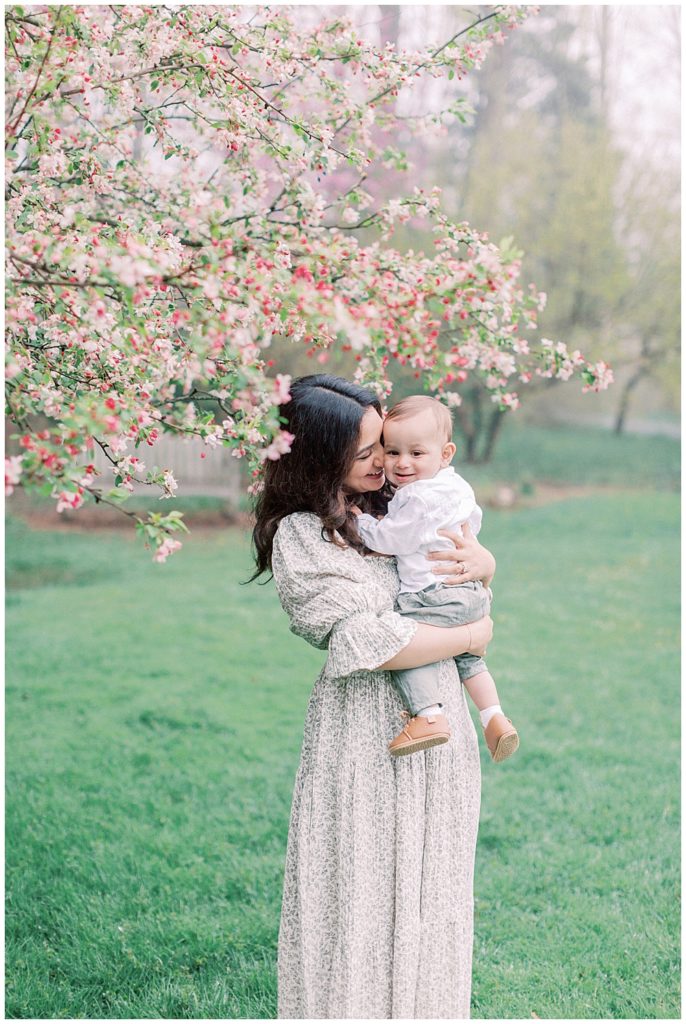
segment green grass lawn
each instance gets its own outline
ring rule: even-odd
[[[235,530],[192,536],[165,566],[154,565],[133,536],[33,532],[10,519],[7,534],[7,1017],[268,1018],[276,1014],[275,954],[289,808],[307,697],[324,656],[290,634],[272,586],[240,585],[250,569],[248,539]],[[473,1017],[495,1018],[679,1018],[679,871],[678,496],[624,491],[509,512],[488,511],[483,539],[498,556],[494,641],[488,655],[506,707],[521,732],[521,751],[508,763],[495,767],[483,756],[482,814],[477,858]]]
[[[595,428],[552,426],[541,427],[525,424],[513,416],[506,419],[492,459],[487,465],[469,466],[461,463],[459,438],[455,438],[459,449],[453,464],[473,485],[478,495],[480,487],[491,482],[508,483],[521,490],[536,490],[537,481],[553,484],[586,485],[608,487],[642,488],[677,491],[680,483],[680,444],[669,438],[627,434],[617,435]]]

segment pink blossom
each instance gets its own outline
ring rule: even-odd
[[[81,465],[82,438],[95,450],[102,442],[127,492],[146,466],[126,453],[128,446],[153,445],[163,432],[204,437],[206,449],[226,445],[254,471],[291,450],[292,436],[281,430],[275,408],[289,400],[291,381],[282,364],[266,358],[277,336],[319,365],[342,350],[354,361],[354,377],[385,399],[391,391],[395,361],[449,404],[460,403],[459,387],[468,372],[490,388],[494,401],[513,408],[512,375],[577,376],[592,391],[606,385],[612,373],[559,346],[518,339],[518,331],[533,328],[546,296],[520,283],[521,263],[467,223],[454,222],[440,208],[440,190],[399,185],[398,196],[379,191],[379,165],[399,166],[401,154],[379,152],[375,122],[390,139],[405,129],[397,94],[414,83],[446,76],[453,63],[462,77],[483,59],[495,38],[527,17],[519,7],[496,8],[487,25],[465,31],[447,50],[399,49],[363,40],[344,13],[325,10],[307,25],[279,4],[269,18],[246,19],[240,4],[221,8],[222,24],[240,26],[237,59],[217,45],[213,6],[190,4],[171,19],[165,6],[79,7],[81,35],[49,5],[34,9],[37,37],[55,40],[49,50],[18,29],[8,61],[8,109],[23,112],[8,119],[8,204],[8,251],[25,270],[12,271],[7,294],[8,378],[21,422],[48,415],[53,423],[49,447],[29,431],[30,472],[25,472],[24,486],[52,486],[65,508],[79,500],[67,488],[88,485],[95,475]],[[436,238],[430,252],[393,248],[389,241],[396,223],[422,216]],[[266,82],[285,113],[275,120],[252,89]],[[144,108],[150,124],[134,154],[131,111]],[[177,490],[172,468],[148,474],[165,495]],[[164,103],[182,89],[185,124]],[[222,426],[207,421],[208,399],[222,404]],[[22,124],[33,117],[39,128],[14,145]],[[349,231],[365,209],[370,232]],[[432,118],[418,118],[412,130],[429,131]],[[57,94],[43,89],[48,82],[65,82]],[[239,87],[230,71],[244,76],[248,87]],[[176,64],[194,68],[189,77]]]
[[[83,491],[80,486],[76,492],[70,492],[63,490],[57,495],[58,499],[56,510],[58,513],[70,509],[75,510],[82,506],[84,501],[83,496]]]
[[[178,487],[177,481],[175,479],[171,470],[164,470],[162,481],[162,485],[164,488],[165,493],[160,497],[165,498],[169,498],[173,497]]]
[[[495,400],[499,400],[502,406],[509,409],[514,410],[518,408],[520,404],[518,396],[512,392],[508,392],[499,396],[493,396]]]
[[[282,455],[291,451],[291,446],[295,438],[294,435],[282,429],[267,448],[262,451],[261,456],[263,460],[268,460],[277,461]]]
[[[21,464],[24,458],[24,455],[5,457],[5,495],[8,496],[12,494],[15,486],[19,483],[22,471]]]
[[[66,171],[67,165],[67,160],[65,155],[61,149],[56,151],[45,153],[39,160],[39,166],[41,174],[50,177],[59,177]]]
[[[89,467],[86,473],[79,478],[78,482],[80,487],[87,487],[91,485],[95,479],[94,467]]]
[[[292,258],[290,249],[283,241],[279,241],[275,251],[275,257],[277,261],[283,268],[287,269],[291,268],[292,262]]]
[[[145,428],[153,424],[155,420],[148,410],[144,410],[139,412],[136,418],[136,421],[139,428]]]
[[[601,361],[593,365],[588,366],[585,372],[587,383],[582,389],[584,393],[591,391],[598,392],[607,389],[614,380],[614,376],[612,370],[605,362]]]
[[[203,438],[205,444],[212,448],[216,448],[222,446],[222,428],[217,424],[211,433],[206,434]]]
[[[274,390],[274,404],[279,405],[289,402],[291,397],[290,392],[291,376],[287,374],[276,374]]]
[[[182,543],[167,536],[157,548],[153,557],[153,561],[160,563],[165,562],[168,556],[176,552],[182,547]]]

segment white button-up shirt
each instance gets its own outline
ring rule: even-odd
[[[427,552],[441,549],[454,550],[454,546],[448,538],[436,535],[439,529],[447,529],[462,533],[461,524],[468,522],[474,536],[479,532],[483,512],[476,502],[473,488],[451,467],[442,468],[433,478],[416,481],[398,489],[389,503],[387,515],[381,521],[368,514],[361,514],[357,519],[359,532],[367,547],[378,552],[396,556],[401,592],[417,592],[442,581],[431,569],[431,562],[426,559]]]

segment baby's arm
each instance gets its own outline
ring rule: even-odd
[[[427,511],[425,503],[417,494],[408,497],[408,499],[394,506],[393,501],[389,506],[388,514],[379,521],[367,513],[360,514],[357,519],[358,530],[363,541],[370,550],[389,555],[398,554],[409,554],[419,548],[424,531]]]

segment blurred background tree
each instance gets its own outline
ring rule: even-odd
[[[676,170],[659,150],[648,153],[645,145],[624,149],[613,125],[613,94],[609,70],[617,54],[617,36],[623,20],[634,17],[633,9],[604,7],[580,12],[576,7],[548,8],[533,26],[519,35],[510,51],[499,50],[480,76],[476,120],[468,135],[470,142],[462,199],[466,218],[483,222],[495,238],[510,232],[527,251],[525,267],[549,295],[541,329],[591,352],[604,351],[617,371],[619,386],[605,404],[613,408],[614,430],[624,430],[631,401],[642,381],[652,380],[658,395],[636,403],[639,413],[651,405],[670,411],[677,410],[679,371],[679,188]],[[556,388],[555,403],[567,404]],[[483,407],[483,392],[475,392]],[[500,420],[497,410],[490,418]]]
[[[408,133],[396,143],[405,150],[418,186],[442,185],[444,204],[454,217],[478,224],[498,243],[511,236],[524,253],[522,280],[533,280],[549,297],[540,321],[540,333],[611,361],[618,384],[589,407],[583,397],[544,379],[517,417],[544,424],[555,422],[599,423],[618,432],[629,429],[678,435],[680,327],[679,171],[678,124],[680,25],[677,7],[590,6],[562,5],[541,8],[504,47],[495,48],[481,69],[464,86],[474,112],[466,126],[458,117],[432,147],[412,140],[412,119],[428,108],[441,108],[441,86],[431,84],[398,100],[406,106]],[[489,461],[506,418],[478,384],[468,383],[455,416],[467,462]],[[402,47],[426,29],[426,20],[465,18],[464,8],[448,7],[426,9],[385,5],[364,10],[367,29]],[[414,225],[405,225],[402,241],[407,248],[430,248],[432,238]],[[398,367],[394,398],[418,389],[418,380]],[[345,360],[333,370],[346,373]]]

